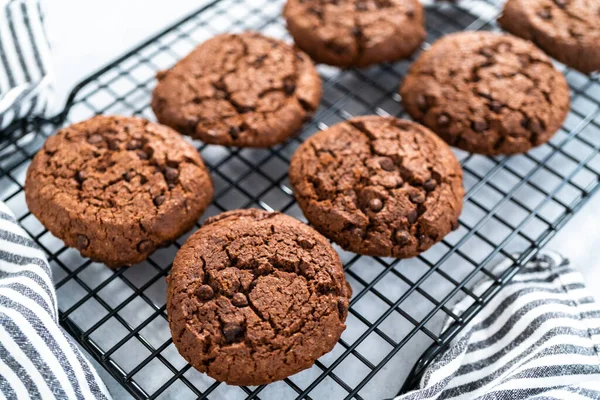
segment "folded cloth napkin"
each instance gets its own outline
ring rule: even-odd
[[[44,28],[43,12],[39,0],[0,0],[0,131],[15,120],[34,115],[42,116],[46,114],[48,101],[51,94],[50,85],[53,76],[50,49]]]
[[[96,372],[71,339],[58,325],[57,303],[49,265],[43,252],[16,223],[9,209],[4,203],[0,202],[0,398],[13,399],[49,399],[53,398],[66,399],[109,399],[110,395]]]
[[[570,266],[568,261],[555,253],[546,253],[531,261],[455,339],[448,350],[440,356],[426,369],[420,384],[421,389],[398,397],[394,400],[460,399],[600,399],[600,307],[584,286],[582,276]],[[454,311],[458,315],[469,305],[467,298],[457,304]],[[481,282],[474,292],[481,292],[487,282]]]

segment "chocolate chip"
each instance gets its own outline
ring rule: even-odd
[[[77,248],[82,249],[82,250],[87,248],[89,245],[89,240],[87,236],[80,234],[78,234],[76,238],[76,242]]]
[[[99,134],[92,134],[87,140],[88,143],[91,144],[98,144],[104,141],[103,137]]]
[[[223,333],[227,342],[232,342],[240,338],[244,332],[244,328],[238,324],[234,323],[226,323],[223,327]]]
[[[356,37],[361,37],[363,36],[361,27],[356,26],[354,27],[353,27],[351,31],[353,36]]]
[[[416,210],[412,210],[406,215],[407,219],[410,224],[414,224],[417,220],[418,218],[418,214]]]
[[[500,111],[503,108],[503,104],[498,101],[494,100],[490,102],[489,107],[491,111],[496,112]]]
[[[373,212],[379,212],[383,207],[383,202],[378,198],[374,198],[369,201],[368,206]]]
[[[314,240],[312,240],[308,238],[301,237],[299,238],[298,239],[298,243],[302,248],[307,249],[311,249],[313,248],[315,244]]]
[[[173,182],[177,180],[179,173],[180,172],[176,169],[171,167],[167,167],[166,166],[164,176],[165,174],[165,179],[169,182]]]
[[[335,53],[335,54],[342,55],[346,53],[347,49],[344,45],[334,42],[328,42],[326,45],[328,49]]]
[[[141,150],[137,150],[136,153],[141,160],[148,160],[149,158],[149,156],[145,151]]]
[[[242,293],[238,293],[233,294],[232,300],[232,304],[237,307],[244,307],[248,305],[248,300],[246,296]]]
[[[347,315],[348,309],[348,300],[345,298],[339,298],[338,301],[338,312],[342,319],[345,319]]]
[[[157,195],[153,200],[154,205],[158,207],[158,206],[162,205],[165,201],[165,196],[163,195]]]
[[[395,239],[398,245],[405,245],[411,242],[410,234],[407,232],[402,230],[398,230],[395,234]]]
[[[323,16],[322,10],[318,9],[314,7],[310,7],[309,9],[308,7],[308,12],[309,12],[317,16],[318,18],[322,18]]]
[[[136,172],[132,170],[128,170],[123,176],[125,180],[129,182],[130,181],[136,176]]]
[[[284,92],[288,95],[290,95],[294,93],[296,89],[296,86],[294,82],[290,80],[284,80],[283,85]]]
[[[540,120],[536,118],[532,118],[534,119],[530,119],[527,125],[527,129],[533,133],[538,134],[542,133],[544,129],[542,124]]]
[[[438,126],[443,128],[449,126],[451,120],[449,115],[445,113],[443,113],[438,116],[437,121]]]
[[[87,174],[85,171],[81,170],[77,172],[76,176],[76,180],[80,183],[81,183],[87,178]]]
[[[436,189],[437,185],[437,182],[433,179],[429,179],[423,184],[423,188],[428,192],[430,192]]]
[[[211,286],[205,284],[198,287],[195,292],[196,296],[202,300],[208,300],[212,299],[214,295],[214,291]]]
[[[116,139],[115,139],[108,141],[108,145],[109,149],[114,151],[119,149],[120,141]]]
[[[142,253],[146,253],[150,251],[152,249],[153,245],[152,241],[150,240],[142,240],[142,241],[138,243],[137,248],[138,252]]]
[[[426,112],[428,108],[427,101],[425,95],[418,95],[416,101],[417,106],[421,112]]]
[[[395,165],[392,159],[385,157],[387,158],[382,158],[379,162],[380,167],[384,170],[387,171],[391,171],[395,169]]]
[[[480,49],[479,53],[484,56],[489,58],[493,56],[494,55],[494,51],[490,48],[488,47],[483,47],[485,48]]]
[[[142,147],[142,143],[140,140],[134,139],[127,143],[126,148],[128,150],[136,150],[141,148]]]
[[[416,204],[421,204],[425,201],[426,197],[421,191],[415,191],[410,193],[409,197],[411,201],[412,202]]]
[[[552,15],[549,9],[544,8],[537,13],[538,16],[543,19],[548,20],[552,18]]]
[[[566,6],[568,4],[568,0],[554,0],[554,3],[558,6],[562,8]]]
[[[213,83],[213,87],[220,90],[225,90],[226,88],[226,86],[224,82],[222,81],[217,81]]]
[[[488,129],[488,123],[484,120],[478,120],[472,122],[471,127],[475,132],[482,132]]]
[[[264,60],[268,57],[265,55],[260,55],[255,59],[254,64],[255,66],[259,66],[263,64]]]
[[[239,136],[240,131],[239,127],[235,126],[231,126],[228,131],[229,135],[235,140],[240,137]]]
[[[460,224],[458,220],[456,220],[452,222],[452,226],[451,227],[452,231],[456,231],[460,226]]]
[[[413,9],[408,9],[405,14],[409,19],[413,19],[415,16],[415,10]]]

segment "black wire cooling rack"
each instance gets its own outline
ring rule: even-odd
[[[0,141],[0,199],[8,204],[26,230],[48,254],[57,290],[61,325],[136,398],[284,399],[383,399],[414,387],[425,367],[600,187],[600,83],[597,76],[592,78],[558,65],[567,77],[572,93],[572,109],[564,126],[550,142],[523,155],[508,157],[483,157],[456,151],[465,171],[465,202],[459,229],[419,257],[408,260],[364,257],[338,250],[354,292],[344,335],[332,352],[322,357],[312,368],[280,382],[261,387],[233,387],[218,383],[190,367],[177,353],[170,336],[165,309],[165,280],[176,252],[189,234],[137,266],[114,271],[85,259],[50,234],[26,208],[23,187],[26,171],[32,156],[58,127],[99,114],[139,115],[154,120],[149,104],[156,71],[169,67],[204,40],[219,33],[258,30],[275,37],[289,39],[280,15],[282,0],[223,0],[212,2],[83,81],[72,91],[64,111],[51,121],[37,119],[21,123],[2,133]],[[233,208],[255,207],[278,210],[304,220],[294,200],[286,174],[289,159],[302,140],[318,130],[356,115],[375,114],[406,117],[397,90],[411,60],[362,70],[341,70],[324,66],[318,68],[323,78],[324,94],[321,107],[299,136],[271,149],[242,149],[208,146],[194,141],[211,171],[217,192],[205,217]],[[427,6],[427,44],[447,33],[463,30],[496,30],[495,20],[500,6],[491,0],[474,0],[455,5]],[[474,293],[473,283],[486,279],[486,289]],[[468,299],[460,312],[451,310],[460,298]],[[492,268],[498,264],[505,265],[500,271]]]

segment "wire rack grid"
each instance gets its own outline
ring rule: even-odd
[[[566,76],[572,92],[572,109],[563,127],[550,142],[523,155],[508,157],[483,157],[456,150],[464,170],[466,195],[459,229],[419,257],[409,260],[363,257],[337,249],[344,263],[347,278],[354,290],[345,331],[337,346],[308,370],[271,385],[256,387],[234,387],[221,384],[191,368],[177,353],[170,336],[165,309],[165,279],[175,254],[190,233],[135,267],[114,271],[84,258],[49,233],[26,208],[23,187],[26,171],[32,157],[56,128],[99,114],[137,115],[154,120],[149,103],[155,72],[169,67],[204,40],[219,33],[255,30],[289,41],[281,16],[282,0],[223,0],[212,2],[86,79],[74,89],[62,114],[50,121],[36,119],[18,124],[14,130],[4,132],[0,141],[0,199],[8,204],[26,230],[48,254],[59,299],[60,322],[69,333],[136,398],[265,399],[371,399],[388,398],[414,387],[425,368],[478,312],[600,187],[600,84],[597,76],[591,78],[557,64]],[[204,218],[228,209],[254,207],[281,211],[305,221],[295,201],[286,173],[290,157],[302,141],[316,131],[354,116],[372,114],[406,117],[397,89],[412,60],[360,70],[343,70],[319,65],[325,89],[321,107],[299,136],[271,149],[240,149],[206,145],[194,141],[210,169],[215,185],[215,197]],[[495,0],[471,0],[458,5],[427,6],[427,40],[423,48],[445,34],[463,30],[497,30],[495,19],[500,9]],[[462,312],[453,311],[453,304],[465,297],[470,304]],[[473,285],[484,280],[486,285],[475,293]]]

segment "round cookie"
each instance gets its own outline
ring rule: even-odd
[[[509,0],[505,5],[503,13],[498,21],[502,28],[518,36],[532,41],[545,52],[561,62],[584,73],[588,73],[600,70],[600,1],[596,0]]]
[[[286,43],[255,33],[248,32],[240,34],[226,34],[217,36],[203,43],[172,68],[157,75],[158,83],[153,93],[151,106],[159,121],[185,134],[211,144],[245,147],[269,147],[282,142],[300,130],[304,121],[308,119],[318,107],[321,95],[321,82],[314,66],[307,56]]]
[[[490,155],[522,153],[549,140],[562,124],[569,110],[569,88],[563,75],[553,67],[549,58],[531,43],[511,35],[486,32],[464,32],[446,36],[436,42],[412,65],[400,91],[406,111],[416,120],[430,128],[450,144],[470,152]]]
[[[344,330],[351,290],[345,279],[341,262],[336,252],[325,238],[308,226],[289,216],[253,209],[226,212],[206,220],[204,226],[193,234],[177,254],[168,282],[167,307],[170,327],[175,345],[183,357],[197,369],[220,381],[235,385],[258,385],[280,380],[312,366],[318,358],[332,349]]]
[[[394,61],[408,57],[419,47],[426,35],[424,24],[424,10],[419,0],[354,0],[350,1],[328,0],[288,0],[283,11],[289,31],[298,47],[311,56],[315,61],[341,67],[363,67],[380,63]]]
[[[458,226],[458,218],[462,209],[463,190],[461,166],[447,144],[426,128],[413,122],[390,117],[368,116],[355,118],[338,124],[311,137],[298,148],[290,163],[289,176],[297,200],[306,217],[315,228],[345,249],[359,254],[401,258],[413,257],[426,250]]]
[[[112,267],[135,264],[147,258],[156,248],[173,240],[192,228],[211,200],[213,193],[212,180],[197,151],[176,132],[167,127],[136,118],[97,116],[91,119],[67,127],[47,139],[43,147],[35,156],[27,172],[25,187],[26,202],[30,210],[53,235],[64,241],[66,245],[78,249],[82,255]]]

